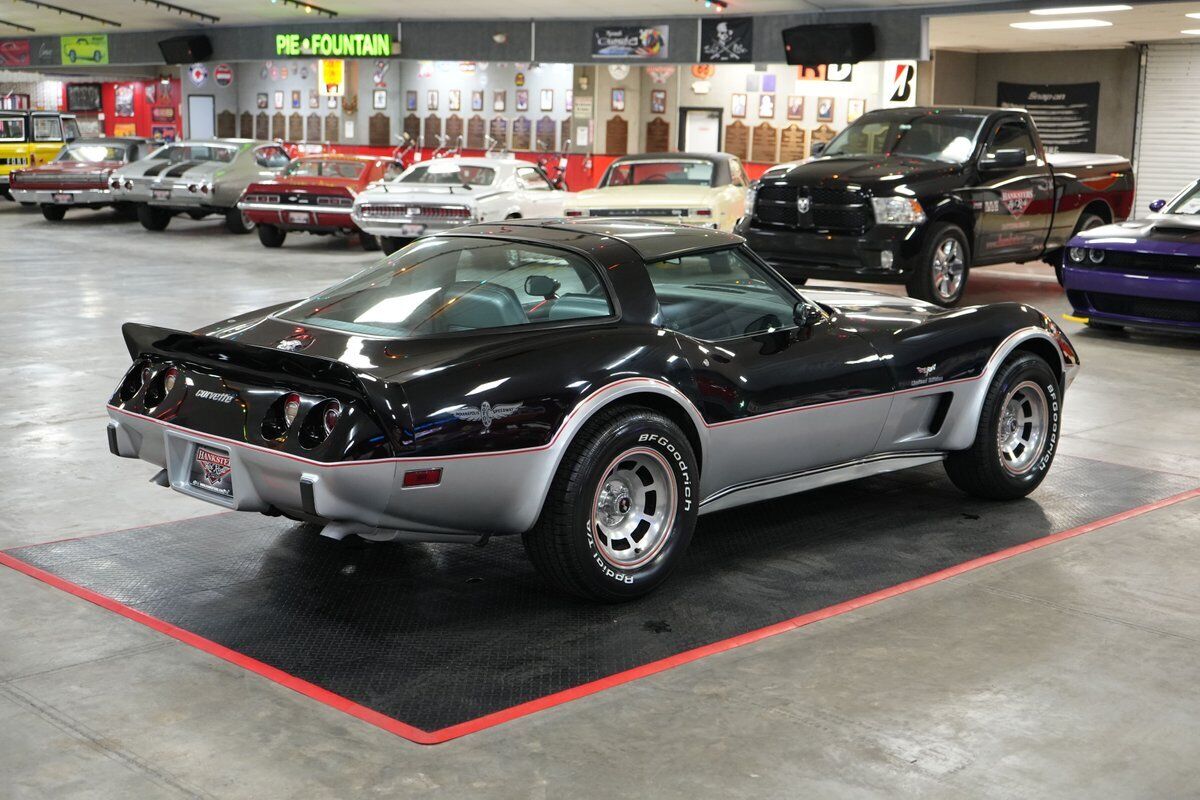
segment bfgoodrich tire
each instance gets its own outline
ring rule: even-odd
[[[1061,388],[1054,372],[1042,358],[1028,353],[1016,352],[1004,362],[987,391],[973,444],[968,450],[951,453],[943,463],[951,482],[966,493],[988,499],[1007,500],[1025,497],[1041,483],[1053,462],[1060,434],[1062,406]]]
[[[151,231],[161,231],[166,229],[170,222],[172,216],[171,212],[165,209],[159,208],[143,203],[137,206],[137,218],[144,228]]]
[[[907,288],[909,296],[937,304],[944,307],[953,307],[960,302],[965,291],[970,268],[971,256],[968,240],[962,229],[950,223],[936,223],[928,230],[925,244],[908,279]]]
[[[698,511],[699,466],[689,441],[676,424],[660,414],[643,408],[621,407],[603,411],[587,423],[572,442],[552,482],[539,522],[523,536],[526,551],[541,574],[558,589],[587,599],[605,602],[621,602],[641,597],[659,586],[677,566],[691,539]]]

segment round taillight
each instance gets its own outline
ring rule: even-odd
[[[148,384],[153,375],[153,369],[148,365],[141,367],[140,376],[142,386]]]
[[[187,188],[189,192],[193,193],[197,192],[198,189],[196,184],[189,184]]]
[[[170,394],[174,387],[179,376],[179,370],[174,367],[170,367],[166,372],[163,379],[163,387],[164,395]]]
[[[339,420],[342,408],[339,402],[335,401],[330,401],[324,410],[322,418],[323,427],[326,435],[330,434]]]
[[[283,415],[285,427],[290,428],[294,423],[299,413],[301,401],[299,395],[292,393],[285,398],[283,406]]]
[[[206,184],[201,184],[200,188],[200,192],[203,194],[207,194],[209,191],[209,186]]]
[[[131,180],[130,179],[126,179],[124,183],[124,187],[126,190],[130,190],[133,188],[133,184]]]

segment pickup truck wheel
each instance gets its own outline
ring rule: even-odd
[[[1062,401],[1059,383],[1050,367],[1041,357],[1025,352],[1016,352],[1001,365],[985,396],[974,442],[968,450],[950,453],[943,464],[947,475],[958,488],[971,495],[988,499],[1009,500],[1026,496],[1040,484],[1052,464],[1056,452],[1061,424]]]
[[[246,234],[253,230],[256,226],[246,213],[235,207],[228,209],[225,213],[225,225],[228,231],[235,234]]]
[[[381,246],[379,238],[373,235],[363,232],[359,232],[359,241],[364,251],[373,252],[381,250]]]
[[[970,267],[970,251],[966,235],[958,226],[948,223],[939,223],[932,226],[927,236],[927,242],[918,258],[907,284],[909,296],[931,302],[944,307],[952,307],[959,303],[965,291]]]
[[[659,586],[678,564],[691,539],[698,511],[698,464],[687,438],[676,424],[660,414],[644,408],[620,407],[604,411],[588,422],[571,443],[554,478],[537,525],[522,536],[526,551],[541,574],[558,589],[587,599],[605,602],[621,602],[641,597]]]
[[[63,206],[59,206],[50,204],[41,204],[41,212],[45,219],[49,221],[60,221],[64,218],[67,209]]]
[[[150,231],[161,231],[166,229],[171,219],[172,215],[169,210],[155,207],[142,203],[137,206],[137,218],[144,228]]]
[[[1071,238],[1073,238],[1081,232],[1095,228],[1107,224],[1104,219],[1093,213],[1083,213],[1078,221]],[[1057,257],[1053,260],[1053,264],[1057,281],[1062,286],[1064,281],[1063,274],[1063,266],[1062,259],[1065,252],[1065,247],[1058,251]]]
[[[266,247],[271,248],[278,248],[282,246],[286,238],[286,232],[275,225],[262,224],[257,227],[257,233],[261,243]]]

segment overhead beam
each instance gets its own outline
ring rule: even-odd
[[[163,10],[183,16],[190,17],[213,24],[220,22],[220,17],[209,14],[161,0],[132,0],[132,2],[139,2],[152,7]]]
[[[13,2],[17,2],[43,9],[54,11],[62,15],[72,16],[82,20],[95,22],[113,27],[122,27],[121,23],[92,15],[43,2],[40,0],[13,0]]]

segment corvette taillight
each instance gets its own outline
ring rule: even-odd
[[[172,367],[165,372],[163,379],[163,387],[164,395],[170,394],[174,387],[179,377],[179,369]]]
[[[144,402],[147,408],[152,408],[160,404],[174,388],[179,376],[179,370],[173,366],[155,374],[151,375],[151,367],[147,366],[142,371],[144,391]]]
[[[322,415],[322,424],[325,435],[328,436],[336,426],[341,414],[342,408],[340,403],[336,401],[329,401],[324,408]]]
[[[152,371],[148,363],[141,361],[135,363],[126,374],[118,391],[118,397],[123,402],[127,402],[133,398],[139,390],[143,388],[152,376]]]
[[[291,428],[299,412],[301,401],[299,395],[293,393],[288,395],[284,400],[282,409],[283,419],[286,428]]]

